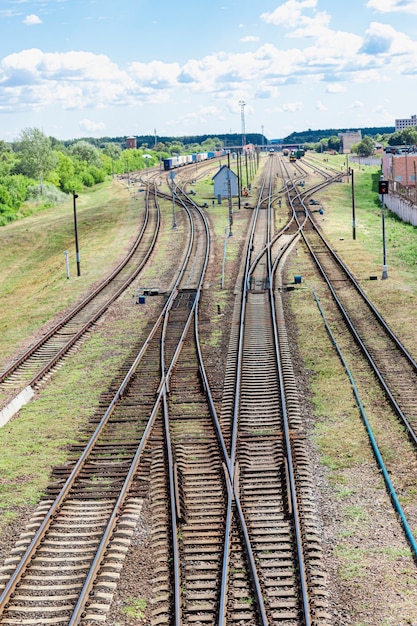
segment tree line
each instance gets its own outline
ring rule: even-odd
[[[417,127],[408,127],[399,131],[394,132],[393,127],[362,128],[363,139],[359,142],[351,147],[352,152],[361,156],[371,156],[375,151],[376,145],[387,146],[417,146]],[[339,152],[341,147],[341,140],[337,134],[347,132],[352,129],[335,131],[331,130],[306,131],[302,133],[293,133],[281,141],[284,143],[299,143],[305,150],[314,150],[318,152],[329,151]]]
[[[0,226],[26,215],[40,207],[47,207],[67,199],[73,191],[78,192],[103,182],[107,177],[155,166],[171,155],[210,151],[223,147],[241,145],[242,138],[241,134],[231,134],[219,137],[210,135],[171,138],[147,136],[136,137],[138,149],[126,149],[126,137],[112,138],[86,138],[78,140],[61,141],[47,136],[38,128],[24,128],[15,142],[10,143],[0,140]],[[417,127],[409,127],[397,132],[375,132],[391,130],[390,128],[366,129],[374,132],[364,136],[361,142],[352,147],[352,151],[362,156],[368,156],[374,153],[376,142],[386,145],[417,145]],[[302,133],[294,133],[283,140],[284,143],[301,143],[305,149],[339,152],[341,143],[337,133],[342,131],[309,131]],[[268,145],[265,135],[253,133],[245,135],[247,142],[259,145]]]
[[[78,193],[102,182],[108,177],[157,165],[173,154],[181,154],[185,152],[200,152],[214,150],[224,144],[219,137],[206,137],[201,143],[189,142],[185,145],[178,139],[173,139],[166,142],[159,141],[151,147],[145,141],[136,149],[123,149],[126,145],[126,137],[121,141],[99,141],[91,138],[65,142],[46,136],[39,128],[24,128],[15,142],[10,143],[0,140],[0,226],[29,214],[40,207],[46,207],[66,200],[73,191]]]

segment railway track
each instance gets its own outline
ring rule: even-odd
[[[255,221],[257,235],[251,242],[248,260],[265,248],[268,264],[267,274],[261,255],[244,279],[244,286],[253,275],[253,289],[243,288],[242,297],[246,317],[241,368],[237,373],[231,423],[223,430],[215,411],[198,340],[198,312],[199,294],[208,260],[208,226],[187,198],[181,200],[189,213],[191,240],[183,269],[161,315],[106,409],[93,420],[85,442],[73,447],[67,464],[55,470],[45,501],[3,568],[0,624],[72,624],[97,622],[105,619],[144,496],[150,490],[152,502],[155,597],[150,616],[152,624],[238,623],[269,624],[307,624],[325,612],[319,541],[315,531],[303,435],[294,397],[295,383],[282,374],[280,363],[287,361],[282,309],[269,301],[274,290],[270,255],[271,212],[268,203],[272,185],[259,202],[261,219]],[[273,392],[265,388],[265,380],[271,376]],[[284,411],[286,393],[292,410]],[[284,347],[279,357],[278,334]],[[279,331],[273,321],[278,311]],[[277,238],[273,244],[285,248]],[[287,244],[293,238],[284,234]],[[314,601],[306,600],[313,593]]]
[[[309,222],[310,228],[303,228],[304,240],[321,274],[326,282],[347,326],[354,337],[360,349],[370,364],[398,416],[406,429],[412,441],[417,445],[417,364],[370,301],[347,267],[331,248],[321,234],[310,216]]]
[[[9,401],[23,391],[33,393],[33,389],[63,358],[109,307],[112,302],[117,299],[138,275],[149,258],[156,242],[160,224],[160,210],[156,194],[148,189],[146,195],[146,207],[141,228],[137,238],[128,255],[102,283],[35,343],[19,356],[0,373],[0,393],[4,400]]]
[[[391,501],[402,523],[405,536],[414,555],[416,554],[416,541],[412,531],[417,512],[413,495],[416,485],[415,472],[417,440],[416,402],[417,364],[369,299],[351,272],[326,241],[304,201],[303,193],[294,188],[289,198],[305,244],[328,290],[329,301],[326,306],[335,333],[349,356],[344,359],[350,361],[350,367],[356,382],[355,394],[361,388],[360,411],[367,428],[376,462],[384,474]],[[370,427],[365,414],[365,406],[372,417],[375,433]],[[388,450],[401,450],[401,455],[390,460]],[[399,493],[404,497],[401,507]],[[378,450],[378,440],[383,451]],[[395,427],[394,414],[398,421]]]
[[[231,351],[235,367],[228,370],[221,420],[223,431],[230,432],[230,456],[235,478],[233,488],[242,532],[245,538],[246,570],[249,574],[240,603],[230,604],[227,623],[239,623],[240,619],[256,624],[297,624],[328,623],[325,576],[321,562],[321,550],[317,522],[314,512],[311,477],[309,473],[304,434],[300,417],[296,386],[290,359],[282,305],[276,284],[279,262],[286,250],[296,240],[298,228],[292,235],[284,228],[280,236],[274,236],[270,200],[275,194],[271,184],[265,184],[254,219],[246,260],[240,306],[235,308],[235,324],[241,329],[231,337]],[[272,250],[277,250],[275,262],[272,261]],[[234,553],[231,549],[230,558],[234,564]],[[268,180],[276,180],[274,171]]]
[[[297,382],[293,372],[281,294],[280,274],[285,256],[302,234],[341,303],[352,302],[351,318],[360,304],[341,268],[328,259],[324,241],[310,228],[304,199],[339,174],[327,174],[325,181],[300,191],[290,175],[284,189],[294,210],[291,221],[276,233],[273,214],[284,190],[276,188],[278,164],[271,158],[253,217],[252,228],[237,289],[222,407],[217,416],[198,341],[200,294],[209,257],[209,229],[202,212],[174,185],[176,200],[187,212],[191,237],[185,263],[156,323],[149,326],[149,335],[114,392],[103,397],[102,406],[85,433],[85,440],[71,447],[67,464],[56,468],[43,502],[0,572],[0,624],[55,624],[62,626],[105,622],[145,497],[150,499],[153,565],[153,601],[146,613],[150,625],[233,624],[307,626],[332,624],[327,597],[327,585],[304,428],[300,412]],[[377,334],[366,349],[375,361],[386,352],[387,362],[393,357]],[[414,407],[398,389],[393,397],[412,427]]]
[[[174,287],[157,321],[150,330],[148,337],[101,417],[92,423],[85,446],[72,448],[73,457],[64,468],[58,468],[48,494],[49,499],[40,506],[37,514],[16,546],[14,553],[2,568],[1,579],[4,588],[0,598],[1,624],[29,624],[48,623],[72,625],[84,621],[101,621],[105,618],[127,549],[129,538],[140,510],[144,486],[149,484],[149,477],[164,470],[166,456],[172,457],[167,419],[167,391],[173,368],[192,320],[208,258],[209,243],[207,226],[201,213],[188,211],[191,235],[186,257]],[[176,537],[176,504],[179,500],[178,473],[171,461],[168,465],[171,505],[171,526],[167,529],[171,539]],[[196,285],[195,272],[185,274],[189,263],[199,266],[200,272]],[[178,553],[174,541],[173,558],[178,563]]]

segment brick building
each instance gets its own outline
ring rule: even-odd
[[[417,153],[412,152],[396,155],[383,153],[382,162],[382,171],[385,178],[394,182],[400,183],[405,187],[416,187],[417,163]]]
[[[137,147],[137,141],[136,137],[132,136],[126,138],[126,149],[136,149]]]

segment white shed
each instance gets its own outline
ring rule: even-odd
[[[228,197],[229,192],[228,189],[228,182],[230,179],[231,196],[238,196],[238,178],[236,174],[230,169],[225,165],[220,168],[212,178],[214,185],[214,196]]]

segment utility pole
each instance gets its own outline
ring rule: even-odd
[[[350,172],[351,174],[352,195],[352,222],[353,236],[353,240],[356,240],[356,230],[355,209],[355,200],[354,179],[354,174],[353,167]]]
[[[76,212],[76,200],[79,196],[73,190],[73,204],[74,222],[75,240],[76,256],[77,272],[77,276],[81,276],[80,263],[80,257],[78,239],[77,219]]]
[[[233,211],[232,198],[231,185],[230,174],[230,170],[228,167],[227,172],[227,183],[228,197],[229,219],[229,237],[233,236],[232,228],[233,224]]]
[[[173,221],[173,226],[172,224],[173,231],[177,229],[176,219],[175,208],[174,189],[174,180],[175,174],[172,170],[170,173],[171,184],[172,186],[172,205]]]

